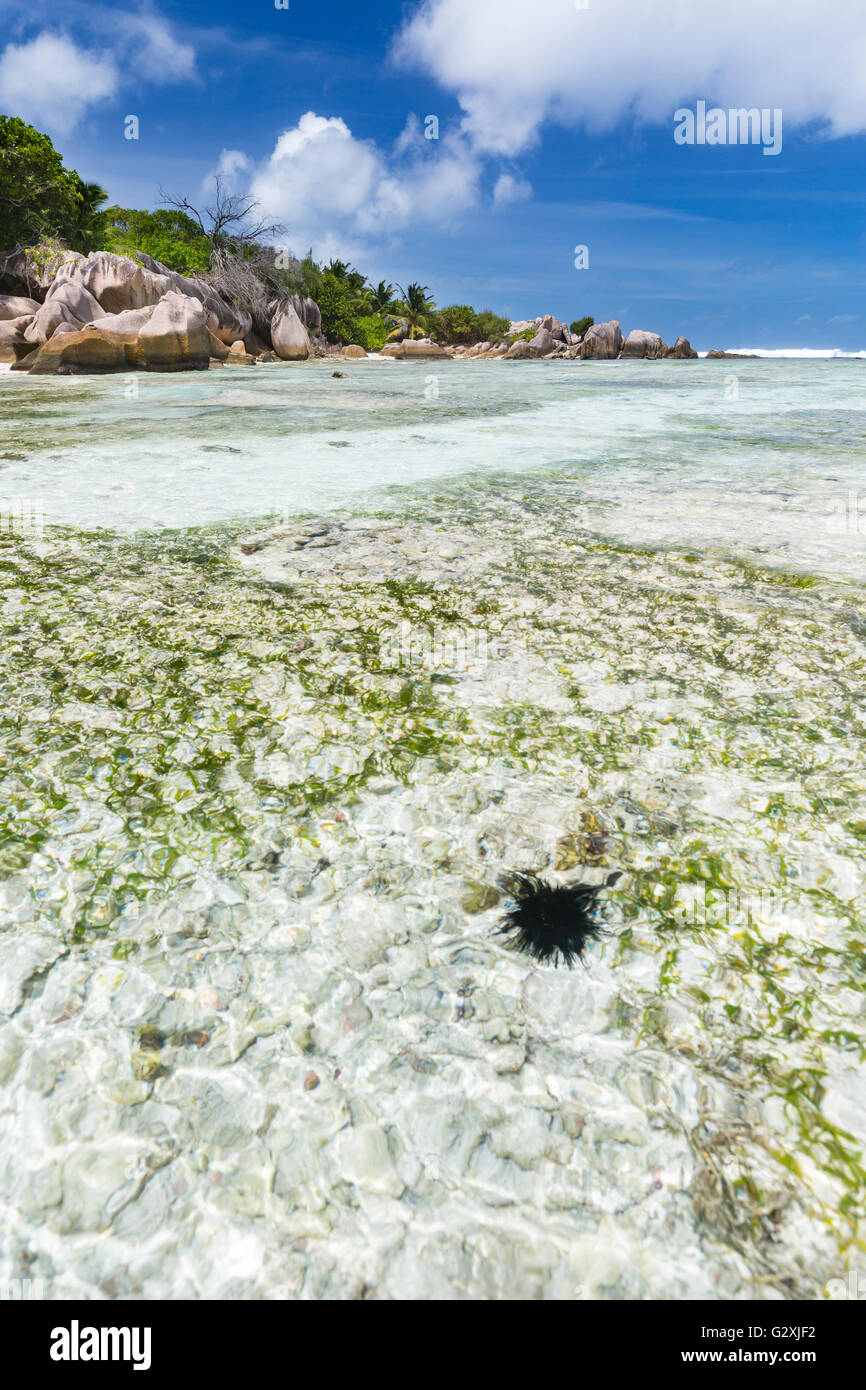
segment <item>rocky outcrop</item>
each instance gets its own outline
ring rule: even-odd
[[[200,301],[206,312],[208,329],[228,345],[251,332],[252,322],[250,315],[229,305],[204,281],[187,277],[172,271],[143,252],[137,252],[135,259],[106,252],[95,252],[86,258],[61,268],[48,295],[53,295],[62,282],[81,284],[108,314],[116,314],[158,304],[167,294],[172,293]]]
[[[313,347],[306,328],[290,300],[285,300],[278,306],[271,321],[271,336],[274,350],[282,360],[305,360],[312,355]]]
[[[244,340],[238,340],[229,347],[223,360],[229,365],[246,366],[250,366],[255,365],[256,357],[246,351]]]
[[[617,358],[622,350],[623,340],[619,321],[614,321],[593,325],[586,332],[582,346],[582,357],[587,360],[612,360]]]
[[[687,338],[680,336],[672,347],[668,348],[666,356],[670,359],[698,359],[698,353],[692,349],[690,342]]]
[[[84,371],[106,371],[133,368],[150,371],[176,371],[202,369],[208,367],[211,345],[204,307],[197,301],[171,291],[156,304],[101,317],[97,322],[81,328],[69,323],[60,324],[52,336],[40,349],[32,367],[34,374],[45,374],[67,367]]]
[[[342,350],[342,357],[349,359],[366,359],[367,353],[365,349],[359,345],[352,344],[345,346]]]
[[[641,359],[656,360],[665,356],[668,350],[666,345],[658,334],[639,330],[632,330],[623,345],[621,355],[623,359]]]
[[[38,349],[33,364],[28,367],[31,374],[55,374],[66,367],[83,372],[109,372],[123,369],[128,363],[122,346],[103,335],[95,325],[89,325],[79,330],[68,324],[60,327],[49,341]]]
[[[147,370],[186,370],[207,367],[210,355],[210,344],[208,319],[204,306],[197,301],[172,290],[162,298],[139,333],[138,342]]]
[[[227,304],[207,282],[179,275],[142,253],[129,257],[99,251],[88,256],[57,250],[49,243],[35,253],[21,248],[0,257],[0,287],[11,291],[0,297],[0,360],[42,374],[52,371],[110,371],[132,367],[153,372],[197,369],[228,356],[228,345],[240,341],[244,352],[248,336],[257,356],[267,351],[267,344],[254,337],[250,315]],[[321,326],[317,305],[301,300],[306,318]],[[27,295],[16,293],[22,286],[29,290]]]
[[[0,320],[0,363],[13,363],[17,361],[33,348],[26,338],[25,332],[33,320],[31,315],[24,315],[19,317]]]
[[[25,335],[30,342],[37,345],[48,341],[60,325],[65,324],[79,329],[104,317],[105,313],[99,303],[82,284],[66,279],[54,281],[44,302],[38,309]]]
[[[10,295],[31,297],[41,303],[60,271],[83,262],[86,258],[80,253],[64,249],[50,242],[37,249],[18,247],[8,253],[0,253],[0,289]]]
[[[543,357],[555,351],[557,347],[561,346],[562,342],[561,338],[554,337],[551,331],[542,326],[533,338],[529,341],[529,346],[535,349],[538,355]]]
[[[321,337],[322,327],[321,311],[316,302],[310,298],[298,295],[291,297],[289,301],[311,338]]]
[[[116,314],[156,304],[170,288],[165,276],[156,276],[143,265],[130,258],[98,250],[77,263],[63,266],[58,272],[50,293],[54,295],[62,284],[71,283],[83,286],[107,314]]]
[[[504,360],[533,360],[539,358],[540,354],[538,349],[529,342],[521,339],[512,344],[506,351],[504,355]]]
[[[38,311],[40,307],[39,301],[23,296],[0,295],[0,322],[7,322],[25,316],[33,317]]]
[[[423,360],[450,359],[450,352],[438,344],[425,339],[413,340],[406,339],[400,343],[396,343],[388,345],[382,349],[381,355],[399,360]]]

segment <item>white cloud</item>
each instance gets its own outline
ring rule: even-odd
[[[424,223],[447,224],[477,202],[481,165],[463,138],[445,135],[438,141],[425,141],[418,121],[408,123],[389,158],[373,141],[358,140],[340,117],[323,117],[309,110],[294,127],[282,132],[269,159],[254,172],[249,191],[260,201],[262,213],[286,226],[285,240],[299,253],[314,245],[319,256],[358,257],[370,241],[392,238],[408,227]]]
[[[729,0],[722,6],[699,0],[593,0],[585,10],[563,0],[425,0],[396,38],[396,60],[427,72],[456,95],[464,111],[463,129],[480,150],[510,157],[533,144],[545,119],[604,131],[628,116],[651,123],[665,123],[677,106],[702,98],[727,106],[782,107],[787,125],[818,121],[829,134],[839,136],[866,130],[866,36],[862,0],[833,0],[832,13],[822,20],[812,0]]]
[[[64,36],[44,32],[28,42],[7,45],[0,57],[0,107],[41,127],[67,134],[73,128],[90,105],[113,96],[118,86],[118,70],[112,55],[83,49]]]
[[[216,172],[225,178],[231,180],[235,178],[238,173],[249,168],[249,161],[247,157],[242,151],[231,149],[224,149],[221,153]]]
[[[574,204],[573,215],[577,217],[609,222],[638,220],[642,221],[671,220],[679,222],[702,223],[712,221],[709,217],[689,213],[679,209],[618,201],[596,200],[588,203]]]
[[[74,5],[64,7],[75,22],[77,38],[46,28],[30,39],[7,45],[0,55],[0,107],[54,133],[69,134],[90,108],[116,96],[124,86],[140,86],[142,79],[155,85],[195,79],[195,49],[178,39],[167,21],[154,11],[113,13],[95,5],[87,9]]]
[[[511,204],[529,199],[532,195],[533,190],[528,181],[518,178],[507,173],[503,173],[497,181],[493,191],[493,203],[495,207],[503,207]]]
[[[240,185],[249,181],[239,178],[251,168],[250,161],[244,152],[236,149],[224,148],[221,152],[216,167],[207,174],[202,183],[202,191],[208,194],[215,192],[217,175],[219,176],[224,187],[231,192],[237,191]]]
[[[136,73],[143,75],[155,83],[177,82],[192,78],[195,72],[195,51],[192,46],[178,40],[165,20],[153,13],[130,14],[125,12],[118,20],[118,40],[127,49],[128,57]]]

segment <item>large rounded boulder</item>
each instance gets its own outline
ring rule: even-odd
[[[311,298],[299,295],[293,295],[289,301],[311,338],[321,335],[322,326],[321,311],[317,303]]]
[[[138,346],[147,370],[171,371],[208,368],[210,356],[210,337],[205,307],[196,299],[171,291],[161,299],[138,334]]]
[[[287,300],[278,306],[271,320],[271,336],[274,350],[282,360],[305,360],[313,354],[313,347],[307,330],[292,303]]]
[[[620,322],[614,321],[593,325],[587,329],[582,346],[582,358],[592,360],[612,360],[619,357],[623,344]]]
[[[698,358],[698,353],[692,348],[688,339],[680,335],[672,347],[668,349],[666,356],[672,359],[693,360]]]
[[[621,356],[625,359],[641,359],[656,360],[665,356],[668,350],[666,345],[658,334],[639,330],[632,330],[623,345]]]
[[[400,360],[450,359],[451,355],[448,351],[436,343],[426,339],[413,340],[405,339],[401,342],[389,345],[383,348],[381,355]]]
[[[208,318],[208,328],[215,336],[228,346],[238,340],[246,338],[252,331],[252,317],[247,311],[237,309],[230,305],[204,280],[188,277],[169,269],[143,252],[137,252],[136,256],[153,277],[155,282],[163,285],[163,292],[170,290],[198,300],[204,305]]]
[[[33,317],[38,311],[40,306],[39,302],[28,297],[7,295],[0,295],[0,322],[9,321],[25,316]]]
[[[87,372],[103,372],[134,368],[150,371],[175,371],[207,369],[211,353],[211,337],[204,308],[200,301],[171,291],[156,304],[101,317],[97,322],[78,329],[67,323],[60,324],[49,341],[42,346],[31,368],[34,374],[49,374],[65,368]]]
[[[110,372],[122,369],[127,362],[122,347],[102,336],[96,324],[76,329],[70,324],[61,324],[50,340],[39,349],[34,362],[28,366],[30,374],[41,375],[55,374],[63,367],[82,372]]]
[[[0,363],[14,363],[31,350],[32,346],[25,337],[25,333],[33,321],[32,315],[23,315],[19,317],[0,320]]]
[[[156,276],[148,269],[130,258],[103,251],[92,252],[85,260],[60,267],[50,292],[53,297],[63,282],[72,282],[83,286],[107,314],[114,314],[156,304],[170,288],[164,277]]]
[[[56,280],[50,289],[45,301],[38,309],[26,333],[27,340],[35,344],[47,342],[62,323],[76,328],[80,328],[103,317],[104,311],[98,302],[82,284],[73,280]]]

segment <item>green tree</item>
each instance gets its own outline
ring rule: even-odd
[[[323,275],[318,300],[322,316],[322,333],[328,341],[348,344],[355,341],[356,312],[353,296],[347,282],[326,269]]]
[[[19,118],[0,114],[0,249],[10,249],[17,244],[31,245],[46,237],[57,237],[66,242],[78,223],[84,185],[76,173],[64,168],[61,157],[49,138]]]
[[[385,344],[388,334],[388,326],[383,318],[377,315],[364,315],[356,317],[351,341],[363,347],[367,352],[379,352]]]
[[[295,292],[300,293],[318,302],[318,297],[321,291],[323,278],[323,272],[321,267],[313,258],[312,248],[310,248],[306,256],[300,261],[297,276],[297,281],[294,287]]]
[[[364,303],[369,297],[369,293],[364,275],[349,264],[337,259],[332,259],[328,266],[324,267],[324,273],[329,274],[344,284],[352,295]]]
[[[113,206],[105,210],[104,216],[106,221],[105,247],[118,254],[132,256],[137,251],[141,251],[173,270],[186,275],[198,275],[208,270],[211,257],[211,243],[191,217],[176,209],[162,209],[152,212]]]
[[[376,313],[384,315],[389,313],[394,305],[394,285],[381,280],[378,285],[370,290],[370,302]]]
[[[428,319],[429,330],[438,342],[449,345],[468,344],[476,341],[477,316],[473,307],[466,305],[450,305],[438,311]]]
[[[406,290],[398,286],[403,299],[395,308],[395,313],[402,321],[391,336],[395,336],[401,332],[410,339],[419,336],[423,336],[428,330],[429,322],[432,312],[435,308],[435,302],[429,299],[430,290],[428,286],[422,286],[413,281]]]
[[[487,341],[494,342],[502,339],[510,326],[509,321],[493,314],[488,310],[477,313],[471,305],[452,305],[436,312],[429,320],[429,330],[436,340],[444,345],[473,344]]]
[[[96,183],[85,183],[79,180],[81,201],[77,210],[74,225],[70,224],[67,230],[66,239],[73,250],[86,253],[98,249],[106,249],[106,240],[108,233],[108,215],[103,205],[109,200],[106,190]]]
[[[510,327],[510,320],[495,314],[488,310],[483,310],[477,317],[477,328],[478,336],[477,341],[494,343],[503,340]]]
[[[570,326],[571,333],[578,337],[582,337],[589,327],[593,326],[594,322],[594,318],[590,317],[586,317],[574,322]]]

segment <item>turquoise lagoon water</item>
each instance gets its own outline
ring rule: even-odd
[[[423,486],[441,478],[483,480],[500,474],[556,472],[574,481],[567,517],[626,539],[726,546],[845,573],[858,570],[863,554],[856,527],[842,521],[863,478],[863,360],[641,364],[429,364],[429,368],[372,361],[348,367],[347,380],[333,381],[329,367],[232,369],[202,375],[25,380],[10,373],[0,377],[4,450],[26,457],[0,461],[0,494],[39,498],[48,521],[111,528],[197,527],[240,518],[313,512],[357,501],[375,488]]]

